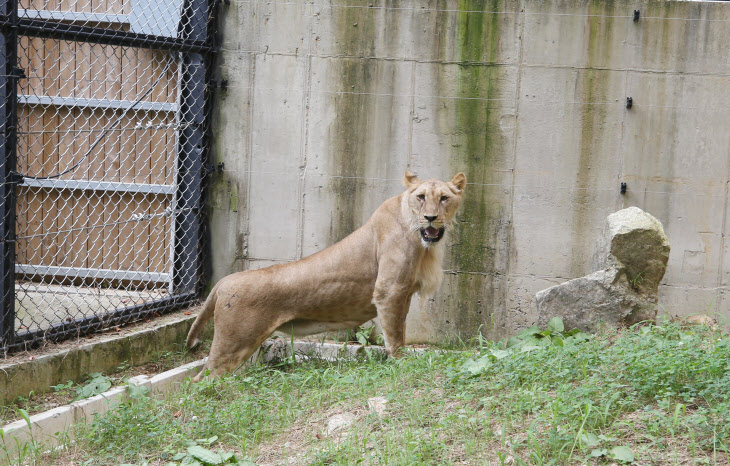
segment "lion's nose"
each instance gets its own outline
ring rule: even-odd
[[[432,216],[424,215],[425,219],[429,221],[430,222],[432,222],[437,219],[437,215]]]

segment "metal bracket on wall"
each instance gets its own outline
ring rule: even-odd
[[[620,187],[620,193],[623,194],[621,195],[626,194],[627,188],[627,183],[625,182],[621,182]]]
[[[223,173],[224,169],[225,166],[223,162],[221,162],[217,164],[207,164],[205,167],[205,174],[210,175],[217,173],[219,173],[217,174]]]
[[[640,18],[640,10],[636,9],[633,13],[633,20],[634,22],[638,22]]]
[[[627,97],[626,100],[626,107],[627,109],[631,109],[633,105],[633,98],[631,97]]]

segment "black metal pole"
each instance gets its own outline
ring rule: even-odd
[[[177,152],[177,190],[175,196],[175,238],[173,274],[173,294],[196,292],[200,267],[200,226],[204,131],[205,133],[206,61],[203,55],[196,53],[182,53],[180,81],[180,102],[179,119],[183,129],[179,133]],[[204,0],[185,0],[178,30],[178,37],[187,41],[205,41],[207,35],[206,20],[208,16],[208,2]]]
[[[0,13],[13,22],[14,27],[5,29],[0,37],[0,105],[0,163],[0,227],[0,299],[2,303],[2,315],[0,321],[0,350],[7,352],[8,347],[12,344],[15,336],[15,198],[16,140],[17,118],[16,112],[17,98],[17,32],[17,0],[3,0],[0,4]]]

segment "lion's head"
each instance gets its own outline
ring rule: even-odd
[[[407,189],[404,200],[404,214],[411,218],[413,230],[418,231],[423,246],[427,248],[440,241],[451,224],[461,201],[463,190],[466,184],[466,176],[462,173],[456,174],[449,183],[436,179],[421,181],[412,172],[406,171],[403,182]]]

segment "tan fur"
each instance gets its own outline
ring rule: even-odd
[[[231,274],[220,280],[212,290],[186,338],[188,347],[194,346],[205,323],[214,316],[215,332],[208,360],[203,370],[193,379],[198,382],[208,369],[213,376],[234,370],[245,362],[267,337],[275,331],[300,336],[355,327],[377,316],[382,326],[387,353],[392,356],[404,345],[405,321],[412,295],[418,291],[422,298],[436,293],[442,279],[441,265],[444,253],[444,239],[435,240],[435,231],[443,227],[441,235],[450,228],[461,199],[466,180],[463,173],[456,174],[450,182],[433,179],[421,181],[407,170],[404,177],[405,192],[385,201],[363,226],[333,246],[296,262]]]

